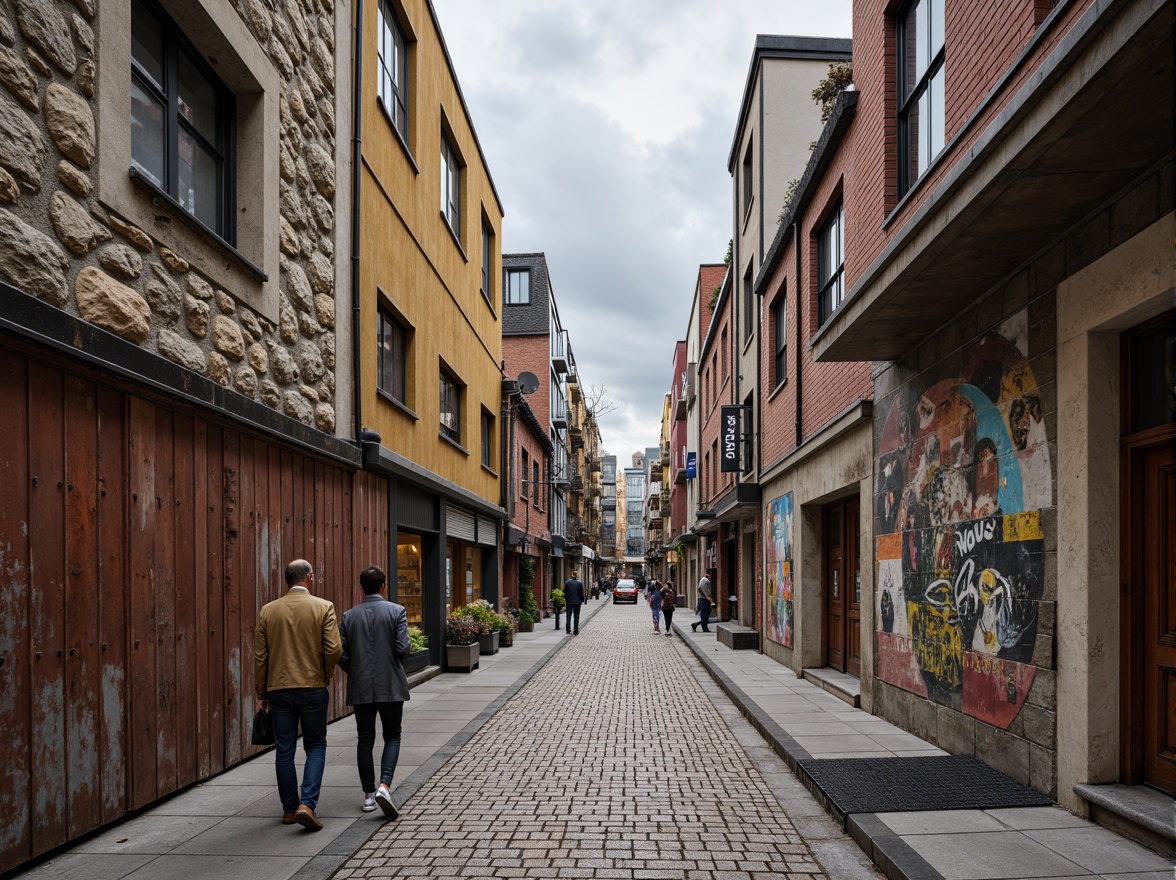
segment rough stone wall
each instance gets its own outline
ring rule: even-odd
[[[104,165],[96,133],[96,26],[104,4],[127,0],[0,0],[0,263],[0,277],[27,292],[240,393],[330,434],[335,430],[335,57],[334,0],[237,0],[238,12],[280,75],[280,305],[277,325],[255,312],[235,293],[212,284],[191,255],[172,252],[146,231],[109,212],[96,198],[96,180],[99,174],[126,174],[128,169]]]

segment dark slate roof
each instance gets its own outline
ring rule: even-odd
[[[502,281],[503,299],[501,327],[503,336],[541,335],[546,337],[550,332],[550,310],[551,284],[544,253],[502,254],[503,276]],[[527,306],[505,304],[506,270],[525,268],[531,269],[531,303]]]

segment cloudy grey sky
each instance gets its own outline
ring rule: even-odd
[[[627,461],[632,452],[658,444],[662,399],[671,382],[674,341],[684,338],[698,265],[722,261],[731,232],[731,181],[725,165],[757,33],[850,37],[851,0],[432,0],[493,179],[504,204],[503,252],[546,252],[557,304],[584,384],[604,387],[616,409],[600,419],[605,450]]]

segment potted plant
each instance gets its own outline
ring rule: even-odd
[[[485,600],[478,600],[470,604],[454,610],[453,615],[465,617],[476,622],[479,629],[479,643],[482,654],[495,654],[499,650],[502,619],[496,612],[491,604]]]
[[[500,647],[509,647],[513,646],[513,638],[515,631],[515,625],[512,617],[505,615],[497,615],[500,621],[498,631],[500,643]]]
[[[535,620],[531,612],[524,608],[519,611],[518,623],[520,632],[533,632]]]
[[[556,588],[551,591],[551,604],[555,617],[555,629],[559,629],[560,624],[559,620],[561,612],[565,606],[565,597],[563,592],[560,588]]]
[[[411,625],[408,629],[410,644],[410,654],[402,661],[406,674],[411,675],[426,668],[429,662],[428,639],[419,626]]]
[[[446,661],[449,668],[470,671],[478,667],[480,650],[478,639],[480,628],[477,622],[468,616],[460,615],[451,615],[446,621]]]

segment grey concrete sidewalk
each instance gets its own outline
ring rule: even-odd
[[[329,725],[326,767],[317,813],[326,827],[315,833],[280,824],[282,809],[277,797],[272,750],[173,797],[82,842],[18,876],[23,880],[171,880],[211,880],[232,876],[260,880],[316,880],[327,877],[385,821],[382,812],[364,813],[355,759],[356,729],[350,716]],[[480,668],[473,673],[442,673],[413,688],[404,712],[402,746],[394,781],[396,804],[403,804],[544,664],[573,637],[565,634],[561,615],[559,631],[550,619],[537,623],[534,633],[517,633],[513,647],[480,658]],[[590,600],[582,609],[581,628],[607,603]],[[300,748],[296,758],[300,775],[303,757]]]
[[[890,880],[1002,880],[1006,878],[1113,878],[1117,880],[1173,880],[1173,865],[1160,856],[1101,827],[1055,806],[1005,809],[863,814],[849,816],[848,831]],[[849,758],[946,754],[930,744],[862,710],[853,707],[756,651],[734,651],[718,642],[714,633],[692,633],[685,615],[678,630],[682,645],[701,660],[709,673],[778,754],[795,770],[797,760],[812,758]]]

